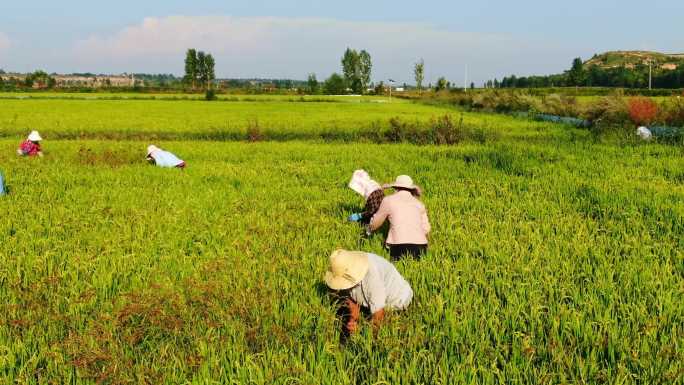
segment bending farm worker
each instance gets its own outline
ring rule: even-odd
[[[368,173],[364,170],[356,170],[353,174],[348,186],[353,190],[364,197],[366,201],[363,211],[360,213],[355,213],[349,216],[349,221],[356,222],[360,222],[365,224],[369,223],[373,215],[377,212],[380,205],[385,196],[383,188],[375,181],[371,179]]]
[[[390,187],[394,188],[396,192],[383,200],[377,212],[373,217],[369,226],[371,231],[375,231],[381,227],[387,219],[390,223],[390,226],[386,244],[393,259],[397,259],[405,255],[409,255],[419,259],[427,251],[428,241],[427,237],[431,229],[425,206],[418,198],[421,194],[420,188],[414,184],[410,176],[400,175]]]
[[[26,140],[22,142],[17,150],[17,154],[21,156],[38,156],[42,157],[43,155],[40,143],[42,140],[42,138],[38,132],[35,130],[31,132]]]
[[[175,155],[170,152],[162,150],[154,145],[150,145],[147,149],[147,155],[146,159],[152,163],[159,167],[170,168],[186,168],[186,163]]]
[[[377,255],[358,251],[336,250],[330,255],[330,264],[324,278],[327,285],[338,297],[341,301],[342,307],[346,308],[348,316],[343,325],[345,331],[349,333],[356,333],[362,309],[370,312],[374,326],[378,327],[384,319],[386,310],[405,310],[413,298],[413,292],[410,286],[397,270],[392,263]]]
[[[2,171],[0,171],[0,196],[2,196],[6,194],[5,186],[4,181],[4,177]]]

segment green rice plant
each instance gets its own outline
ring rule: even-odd
[[[0,383],[71,383],[78,384],[175,383],[335,384],[378,383],[495,384],[499,383],[680,384],[684,381],[684,253],[684,191],[681,148],[656,144],[638,145],[593,141],[584,131],[506,116],[464,113],[462,123],[468,136],[449,145],[380,143],[365,138],[363,129],[385,129],[391,117],[429,129],[431,120],[454,110],[408,103],[391,104],[163,101],[1,100],[0,123],[6,138],[0,140],[0,165],[11,192],[0,203]],[[433,226],[428,254],[421,261],[401,260],[396,266],[414,289],[414,301],[404,313],[392,312],[376,335],[366,326],[343,345],[339,344],[340,322],[322,281],[330,251],[340,247],[387,255],[381,233],[366,238],[359,227],[344,220],[364,202],[345,186],[352,170],[363,167],[381,183],[407,173],[424,189],[423,199]],[[186,170],[159,169],[145,163],[145,149],[151,140],[188,161]],[[33,126],[45,137],[45,158],[18,158],[14,152],[22,133]],[[279,134],[280,140],[247,142],[245,127],[256,116],[264,136]],[[221,130],[236,141],[201,140]],[[320,141],[320,130],[347,140]],[[439,129],[460,129],[458,119]],[[477,141],[470,130],[479,130],[485,139]],[[214,126],[233,118],[236,126]]]

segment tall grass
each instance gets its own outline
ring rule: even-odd
[[[17,140],[0,140],[0,161],[12,194],[0,200],[0,383],[254,383],[258,384],[453,383],[682,383],[684,371],[684,305],[682,301],[684,218],[684,165],[679,148],[658,145],[618,146],[558,135],[539,142],[519,140],[467,141],[448,146],[397,144],[287,142],[226,143],[187,141],[157,143],[189,161],[187,170],[162,170],[144,164],[145,141],[47,141],[45,159],[20,159],[12,155]],[[367,326],[344,345],[338,344],[339,325],[321,280],[330,250],[340,247],[365,250],[385,255],[381,236],[363,239],[359,228],[343,220],[363,202],[344,186],[350,171],[361,166],[382,182],[406,172],[425,188],[424,200],[434,227],[429,255],[421,261],[401,261],[397,267],[415,289],[415,300],[405,313],[391,315],[375,337]]]

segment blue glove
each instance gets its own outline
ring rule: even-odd
[[[354,213],[349,216],[348,219],[351,222],[358,222],[362,219],[362,215],[358,213]]]

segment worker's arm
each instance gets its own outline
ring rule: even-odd
[[[369,225],[371,231],[375,231],[383,225],[389,214],[388,200],[384,199],[380,205],[379,209],[378,209],[377,213],[373,216]]]
[[[372,320],[373,326],[377,329],[381,324],[384,319],[385,313],[384,308],[372,314]]]
[[[349,318],[345,326],[349,333],[353,333],[357,331],[358,327],[358,322],[360,318],[360,305],[348,297],[345,301],[347,307],[349,311]]]
[[[429,234],[431,230],[431,226],[428,218],[426,209],[423,207],[421,216],[422,228],[426,236],[427,235]]]

